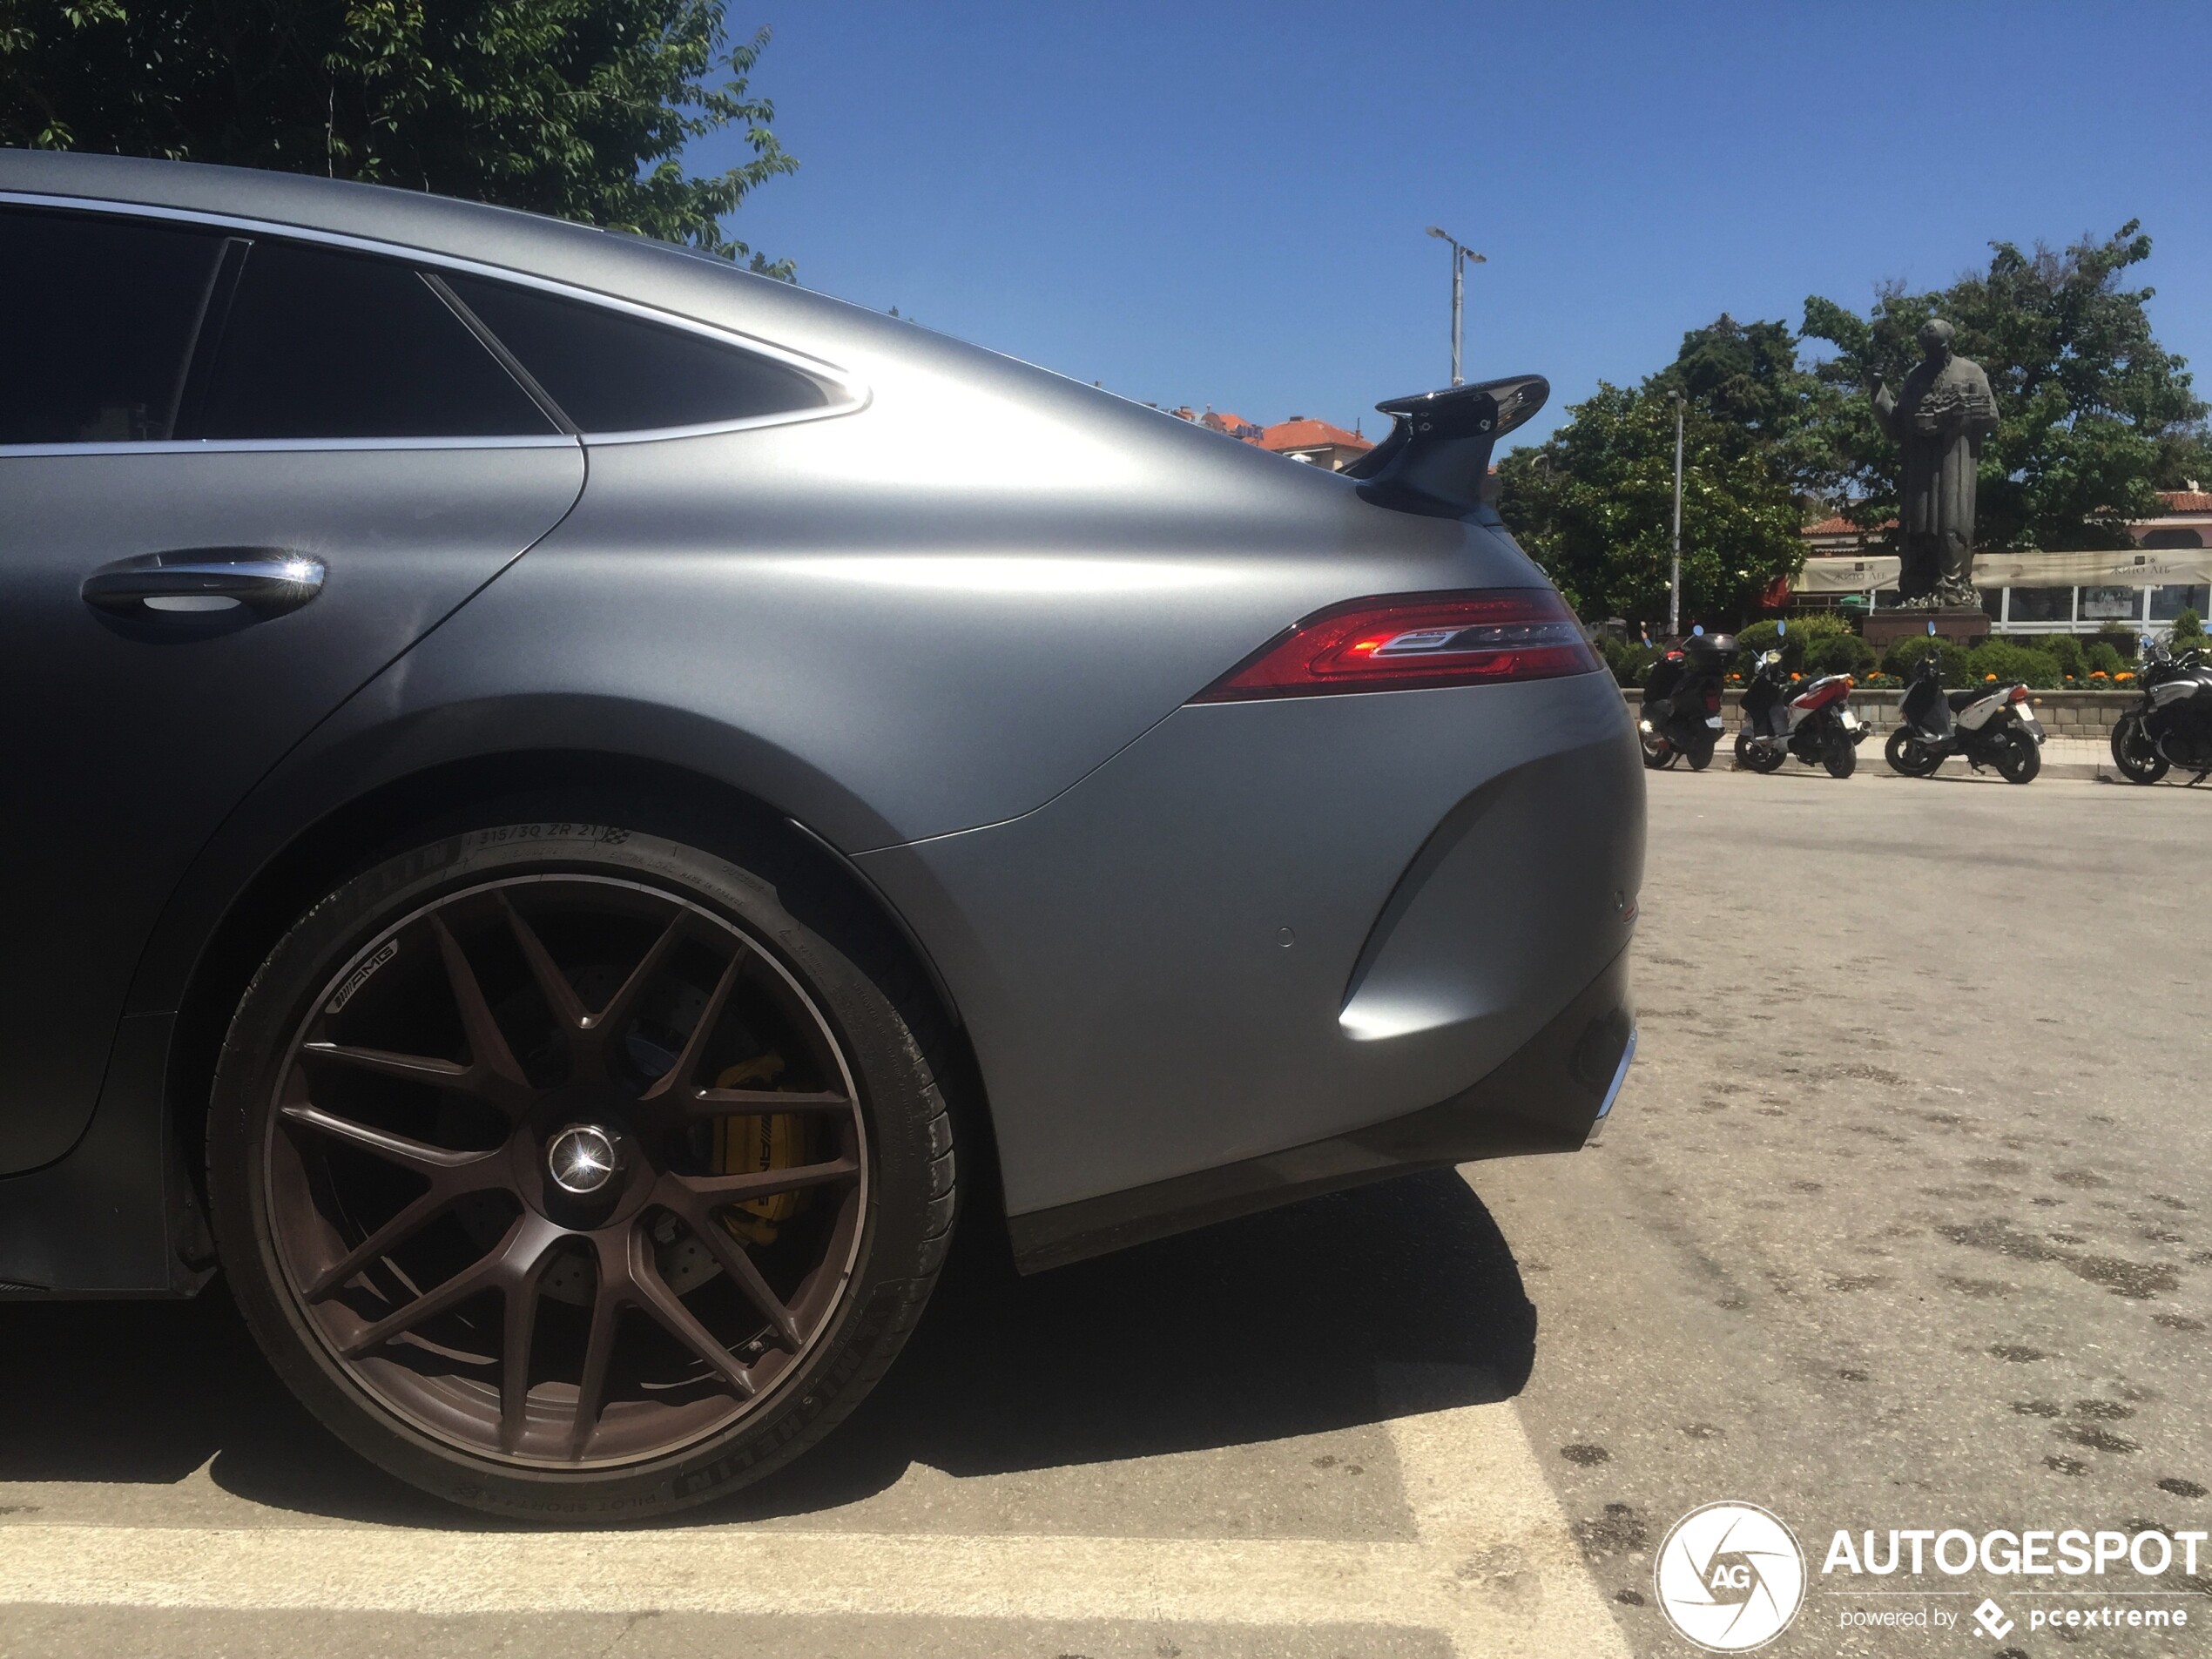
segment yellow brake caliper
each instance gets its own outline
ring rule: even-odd
[[[749,1115],[723,1116],[714,1121],[714,1168],[722,1174],[758,1173],[795,1166],[807,1161],[804,1118],[798,1114]],[[743,1202],[724,1214],[724,1224],[737,1238],[761,1246],[775,1243],[780,1225],[799,1212],[810,1194],[795,1190]],[[781,1054],[772,1051],[723,1070],[715,1086],[726,1089],[773,1089],[786,1068]]]

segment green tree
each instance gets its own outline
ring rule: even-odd
[[[2026,253],[2012,243],[1994,242],[1988,268],[1937,293],[1909,293],[1900,284],[1884,287],[1866,318],[1818,295],[1807,299],[1804,334],[1839,348],[1816,373],[1829,394],[1819,422],[1852,519],[1869,527],[1895,516],[1898,496],[1895,448],[1878,434],[1858,385],[1868,373],[1879,370],[1894,388],[1919,354],[1913,336],[1929,316],[1940,315],[1955,325],[1954,349],[1985,368],[2000,407],[2000,425],[1985,446],[1979,482],[1977,540],[1983,547],[2070,549],[2127,545],[2125,521],[2157,511],[2155,491],[2211,472],[2204,425],[2207,406],[2195,396],[2185,361],[2157,344],[2144,306],[2155,291],[2123,287],[2122,274],[2150,256],[2151,241],[2132,220],[2109,239]]]
[[[755,271],[789,279],[789,261],[772,262],[725,234],[720,221],[756,186],[797,166],[772,133],[772,105],[747,87],[769,31],[731,47],[720,0],[0,0],[0,145],[88,150],[294,171],[428,190],[642,233],[749,262]],[[691,139],[735,127],[752,158],[716,174],[691,176],[677,158]]]
[[[1761,593],[1801,562],[1802,494],[1832,474],[1819,442],[1806,437],[1811,413],[1832,394],[1797,364],[1795,337],[1779,322],[1742,324],[1725,317],[1685,335],[1676,361],[1633,389],[1602,383],[1595,396],[1569,408],[1571,420],[1541,447],[1514,451],[1500,464],[1500,511],[1522,543],[1585,615],[1618,615],[1635,622],[1663,624],[1667,610],[1673,490],[1674,391],[1684,394],[1683,623],[1731,624],[1754,608]]]

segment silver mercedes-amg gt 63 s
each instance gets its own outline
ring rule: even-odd
[[[0,635],[10,691],[0,976],[0,1291],[13,1298],[193,1294],[219,1266],[273,1366],[329,1428],[383,1468],[443,1497],[509,1515],[610,1519],[678,1508],[763,1476],[822,1438],[885,1372],[922,1312],[962,1206],[1032,1271],[1396,1171],[1582,1146],[1612,1103],[1634,1046],[1624,967],[1643,858],[1642,768],[1622,698],[1563,603],[1482,500],[1491,446],[1547,395],[1533,375],[1410,397],[1355,476],[1327,474],[925,330],[646,239],[393,190],[176,164],[13,152],[0,153]]]

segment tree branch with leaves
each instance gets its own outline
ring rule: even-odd
[[[300,172],[418,189],[524,209],[691,246],[788,280],[792,267],[729,237],[722,223],[754,189],[798,165],[773,135],[774,106],[749,86],[770,31],[730,44],[722,0],[0,0],[0,145],[95,151]],[[689,173],[680,155],[694,139],[734,130],[750,158],[712,175]]]

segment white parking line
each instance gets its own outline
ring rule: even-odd
[[[1541,1653],[1626,1659],[1629,1650],[1572,1537],[1565,1515],[1545,1479],[1515,1409],[1508,1403],[1440,1407],[1437,1401],[1467,1398],[1468,1377],[1461,1367],[1387,1366],[1377,1379],[1421,1550],[1450,1581],[1440,1588],[1449,1615],[1421,1621],[1447,1632],[1462,1659],[1479,1655]]]
[[[1243,1626],[1366,1625],[1443,1630],[1462,1657],[1533,1652],[1625,1656],[1626,1648],[1584,1569],[1509,1404],[1417,1412],[1390,1425],[1420,1530],[1418,1543],[716,1531],[487,1534],[362,1527],[152,1527],[21,1523],[0,1527],[0,1602],[243,1611],[319,1610],[418,1614],[687,1612],[1212,1623]],[[1434,1371],[1404,1371],[1385,1379],[1391,1393],[1414,1406],[1449,1379]]]

